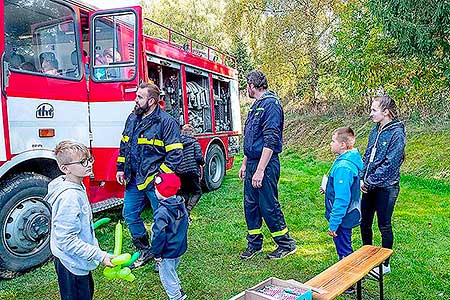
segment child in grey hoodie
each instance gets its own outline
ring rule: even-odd
[[[45,199],[49,202],[52,208],[50,239],[51,252],[55,257],[55,265],[61,298],[65,300],[80,299],[92,300],[94,291],[94,285],[91,272],[101,263],[112,268],[111,256],[100,249],[94,233],[92,212],[90,206],[82,180],[92,172],[93,158],[85,145],[71,141],[62,141],[56,147],[54,151],[60,170],[65,174],[55,179],[49,184],[48,193]]]

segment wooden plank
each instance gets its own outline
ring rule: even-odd
[[[313,293],[313,299],[322,300],[327,300],[334,299],[341,294],[347,289],[365,276],[375,267],[379,266],[384,261],[391,256],[393,250],[384,248],[366,245],[359,249],[308,281],[305,284],[313,287],[322,289],[327,291],[329,293],[323,294]]]

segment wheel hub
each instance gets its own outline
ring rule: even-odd
[[[221,175],[223,166],[222,165],[220,161],[220,158],[216,155],[214,155],[211,159],[211,161],[209,167],[209,171],[210,177],[213,182],[216,182],[220,180]]]
[[[14,207],[11,210],[7,217],[5,227],[3,239],[4,239],[7,250],[13,254],[19,256],[28,256],[41,250],[46,244],[46,242],[49,238],[49,232],[50,212],[48,207],[43,203],[41,198],[31,197],[20,202]]]

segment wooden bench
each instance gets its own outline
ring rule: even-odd
[[[362,294],[361,281],[373,268],[378,267],[380,276],[374,278],[379,281],[380,299],[383,300],[383,287],[382,264],[386,259],[390,257],[394,250],[374,246],[366,245],[351,254],[308,281],[305,284],[318,289],[327,291],[324,293],[319,293],[313,290],[313,300],[327,300],[334,299],[356,283],[357,285],[357,299],[362,300]]]

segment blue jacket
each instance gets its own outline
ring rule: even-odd
[[[187,248],[188,215],[185,207],[183,197],[175,196],[161,200],[154,216],[154,224],[152,228],[152,234],[151,253],[154,254],[155,258],[175,258],[179,257],[186,252]]]
[[[137,187],[140,191],[146,189],[149,184],[153,182],[153,178],[160,173],[169,173],[174,172],[180,163],[182,158],[182,145],[180,142],[180,131],[176,120],[172,116],[161,110],[159,105],[152,114],[142,119],[132,112],[126,122],[120,145],[120,150],[117,162],[117,171],[123,171],[125,174],[125,180],[129,182],[133,172],[135,173]]]
[[[371,131],[368,142],[368,146],[364,155],[364,168],[360,174],[368,190],[371,190],[376,187],[385,187],[398,184],[400,180],[400,167],[404,159],[404,152],[406,141],[406,137],[404,124],[396,119],[387,124],[380,131],[380,126],[378,123]]]
[[[48,187],[48,193],[45,199],[51,206],[52,210],[51,217],[50,244],[51,251],[54,256],[59,258],[62,264],[72,273],[79,276],[86,275],[97,267],[103,260],[107,253],[99,248],[98,242],[95,236],[92,220],[92,211],[85,191],[84,186],[71,182],[65,180],[65,176],[63,175],[51,181]]]
[[[244,134],[244,154],[248,160],[259,160],[261,156],[264,147],[271,149],[275,155],[282,151],[282,137],[284,118],[283,110],[279,101],[275,93],[271,91],[267,91],[259,99],[255,101],[250,110],[245,123]]]
[[[353,149],[345,152],[337,157],[330,171],[325,194],[325,216],[329,223],[329,229],[333,231],[337,230],[340,225],[343,228],[352,228],[359,225],[361,217],[360,206],[360,180],[359,173],[363,167],[361,156],[357,149]]]

